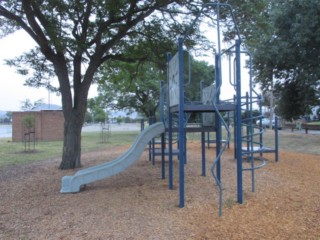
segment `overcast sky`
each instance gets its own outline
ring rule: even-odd
[[[22,103],[27,99],[30,99],[32,103],[42,98],[45,103],[55,104],[61,106],[61,98],[54,93],[48,94],[48,91],[44,88],[36,88],[28,87],[23,85],[26,77],[16,73],[16,69],[14,67],[10,67],[4,64],[4,59],[10,59],[19,56],[23,52],[27,51],[35,45],[34,41],[23,31],[18,31],[0,40],[0,111],[17,111],[21,110]],[[94,97],[96,93],[94,85],[92,90],[89,95],[89,97]]]
[[[42,98],[45,103],[61,105],[61,98],[54,93],[49,94],[47,90],[43,88],[38,89],[24,86],[25,77],[16,73],[15,68],[4,65],[4,59],[11,59],[32,48],[35,44],[31,38],[23,31],[19,31],[0,40],[0,105],[0,110],[5,111],[17,111],[21,110],[22,103],[27,99],[30,99],[32,103]],[[233,89],[228,86],[224,89],[224,85],[221,90],[222,95],[226,95],[227,98],[232,98],[234,93]],[[89,93],[89,98],[96,96],[96,86],[91,86],[91,89]],[[228,78],[228,64],[222,64],[226,66],[223,68],[224,76]],[[242,79],[243,85],[247,85],[248,79],[248,75]],[[247,91],[247,86],[243,86],[242,92]],[[247,69],[242,72],[247,73]],[[223,82],[228,82],[228,80],[223,80]],[[58,86],[58,82],[54,85]],[[212,60],[208,62],[212,62]]]

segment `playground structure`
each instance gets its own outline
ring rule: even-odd
[[[206,10],[216,9],[218,48],[215,52],[215,83],[205,87],[202,82],[200,89],[202,98],[198,102],[186,101],[185,94],[184,63],[184,42],[188,33],[178,39],[178,51],[174,56],[168,55],[168,80],[166,85],[161,84],[160,112],[160,122],[155,123],[143,130],[129,150],[116,160],[78,171],[74,176],[63,176],[61,193],[78,192],[81,186],[99,180],[109,177],[123,171],[138,159],[148,144],[154,162],[154,156],[161,155],[161,173],[163,180],[165,176],[165,156],[168,156],[168,181],[169,189],[173,189],[173,156],[177,155],[179,160],[179,204],[181,208],[185,206],[184,167],[187,162],[186,155],[187,148],[186,137],[186,132],[201,132],[202,166],[202,175],[206,176],[205,142],[205,133],[215,132],[216,156],[212,163],[211,172],[219,190],[219,215],[222,215],[222,192],[221,167],[221,157],[231,141],[230,120],[230,113],[233,114],[235,156],[237,167],[237,202],[243,203],[242,171],[250,171],[252,178],[252,191],[255,191],[255,170],[262,167],[266,164],[263,153],[275,153],[275,158],[278,162],[278,155],[277,120],[275,128],[275,148],[268,148],[263,145],[263,128],[254,123],[263,116],[253,116],[253,108],[255,103],[261,107],[261,96],[254,91],[252,82],[251,59],[250,53],[244,48],[238,28],[230,5],[219,3],[206,3],[192,24],[197,22],[201,14]],[[237,38],[234,45],[225,50],[221,50],[220,29],[220,8],[228,10],[233,20]],[[225,81],[222,74],[221,58],[226,55],[229,59],[229,68],[234,68],[234,75],[229,74],[229,82],[235,91],[234,98],[221,100],[221,86]],[[247,83],[249,91],[243,96],[242,92],[241,55],[249,56],[249,79]],[[194,126],[188,126],[188,120],[191,113],[201,114],[201,122]],[[155,152],[155,138],[161,135],[159,143],[161,147]],[[227,140],[222,140],[222,131],[223,127],[227,134]],[[173,134],[177,134],[176,144],[177,148],[172,149],[175,142]],[[242,165],[250,163],[249,168]],[[228,121],[224,118],[227,113]]]
[[[267,160],[263,157],[263,153],[275,153],[275,160],[278,161],[278,135],[277,118],[275,128],[275,148],[270,148],[263,146],[263,127],[255,124],[256,120],[261,119],[263,115],[253,116],[254,104],[259,105],[261,114],[261,96],[253,89],[252,74],[252,59],[251,55],[245,48],[230,5],[219,3],[206,3],[193,23],[195,25],[201,15],[206,10],[213,8],[217,11],[216,20],[218,47],[215,51],[215,83],[207,87],[201,87],[202,103],[186,101],[185,90],[186,82],[184,78],[184,52],[190,52],[184,49],[184,42],[189,34],[187,33],[178,39],[178,51],[174,56],[168,55],[168,92],[163,94],[168,96],[168,105],[164,104],[162,99],[162,109],[160,116],[161,120],[167,124],[169,144],[168,154],[169,158],[169,188],[172,189],[173,169],[172,156],[173,156],[172,147],[172,133],[178,130],[179,155],[179,206],[183,208],[185,204],[184,169],[184,165],[186,162],[186,132],[190,131],[187,126],[189,113],[202,113],[202,121],[201,126],[197,131],[202,133],[201,139],[202,151],[202,175],[205,176],[205,169],[204,138],[205,128],[208,124],[204,121],[210,113],[215,115],[215,122],[213,126],[216,132],[216,157],[213,161],[211,169],[211,173],[217,184],[219,189],[219,214],[221,217],[222,211],[222,192],[221,167],[221,156],[229,144],[231,139],[231,132],[229,128],[230,124],[226,122],[224,118],[225,114],[233,113],[234,126],[235,157],[237,164],[237,201],[243,204],[243,179],[242,175],[243,171],[250,171],[252,178],[252,191],[255,192],[255,170],[265,166]],[[228,10],[233,21],[236,34],[236,39],[234,44],[227,49],[221,50],[220,29],[220,12],[221,8]],[[228,99],[220,99],[222,83],[226,82],[222,77],[222,67],[221,60],[223,56],[229,57],[229,83],[233,88],[235,93],[234,98]],[[249,58],[249,68],[248,91],[244,96],[241,89],[243,85],[241,59],[244,54]],[[227,131],[227,140],[222,140],[222,127]],[[175,114],[177,119],[175,127],[173,119]],[[250,163],[249,167],[243,167],[245,163]],[[234,70],[234,76],[231,72],[232,66]],[[163,112],[167,112],[167,116],[164,116]]]

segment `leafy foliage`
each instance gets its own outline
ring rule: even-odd
[[[260,37],[256,37],[248,42],[253,51],[254,61],[254,68],[256,76],[256,81],[260,83],[263,91],[275,91],[273,95],[278,96],[277,103],[278,114],[283,114],[284,119],[295,119],[309,113],[311,107],[319,104],[320,54],[319,50],[320,38],[318,29],[320,18],[320,2],[315,0],[307,1],[298,0],[286,1],[270,1],[265,10],[266,24],[266,28],[257,28]]]
[[[39,99],[36,101],[32,103],[30,100],[31,99],[26,99],[26,100],[22,102],[22,104],[21,109],[25,111],[33,110],[39,106],[43,104],[43,99]]]
[[[276,110],[278,114],[288,121],[295,120],[299,119],[300,117],[311,113],[311,107],[319,104],[319,96],[315,95],[316,93],[312,86],[296,81],[289,81],[278,87],[278,91],[280,92],[280,97],[277,106]]]
[[[160,81],[165,79],[165,72],[158,69],[153,63],[126,63],[113,61],[113,62],[106,65],[107,66],[104,70],[105,77],[109,81],[102,81],[99,88],[100,97],[105,95],[109,97],[109,103],[105,104],[115,109],[124,109],[131,110],[133,109],[147,117],[155,116],[155,113],[159,103],[160,95]],[[110,96],[114,96],[111,99]]]
[[[196,60],[192,57],[191,56],[190,62],[190,66],[187,65],[188,61],[186,60],[184,65],[185,69],[184,71],[185,75],[184,78],[187,83],[190,79],[190,84],[187,86],[185,86],[185,92],[186,90],[185,97],[190,101],[201,101],[200,84],[201,81],[203,81],[205,85],[206,86],[207,86],[214,83],[215,79],[215,71],[214,66],[210,65],[206,62],[204,61],[200,61]],[[189,74],[189,66],[190,68],[190,77]]]
[[[92,122],[105,122],[107,117],[104,106],[102,104],[101,98],[97,97],[98,98],[92,98],[88,99],[88,113],[86,114],[90,114],[86,117],[86,121]]]
[[[134,1],[123,0],[119,1],[111,0],[83,0],[69,1],[47,0],[9,0],[0,2],[0,36],[4,36],[18,29],[22,29],[27,32],[36,43],[37,48],[7,63],[13,66],[18,66],[18,71],[28,77],[27,84],[33,86],[44,86],[53,91],[57,90],[61,92],[65,124],[65,135],[62,160],[60,168],[65,169],[69,168],[80,167],[81,130],[85,117],[88,92],[91,84],[99,78],[98,70],[105,62],[113,60],[128,62],[134,62],[147,57],[150,49],[134,49],[140,41],[148,41],[155,51],[162,51],[153,40],[158,33],[157,29],[162,29],[161,33],[166,32],[165,39],[171,39],[184,33],[190,25],[191,17],[201,5],[203,1],[177,1],[173,0],[151,1],[138,0]],[[197,26],[194,26],[186,42],[188,47],[192,47],[199,37]],[[55,74],[59,83],[59,87],[55,88],[48,82]],[[26,69],[31,67],[32,71]]]
[[[22,123],[25,129],[26,128],[29,132],[31,128],[34,128],[35,124],[35,119],[34,115],[27,115],[23,117],[22,122]]]
[[[160,97],[160,81],[166,82],[166,71],[162,69],[160,64],[150,62],[128,63],[113,61],[108,63],[104,69],[104,78],[101,79],[98,90],[100,99],[105,99],[103,105],[116,109],[121,109],[134,110],[147,117],[156,116],[156,112],[159,105]],[[190,66],[185,64],[185,82],[187,83],[190,78],[190,84],[186,88],[186,98],[191,101],[200,100],[200,81],[204,81],[207,85],[214,82],[214,68],[203,61],[197,61],[190,57]],[[190,68],[190,77],[188,73]],[[186,58],[189,58],[186,53]],[[188,60],[185,61],[187,64]]]
[[[320,52],[318,47],[320,43],[320,34],[319,30],[320,16],[320,2],[315,0],[309,1],[293,0],[295,1],[285,2],[281,7],[282,14],[279,14],[275,20],[275,24],[278,47],[278,56],[276,60],[277,67],[275,71],[275,76],[280,79],[278,83],[281,94],[279,104],[279,108],[286,119],[292,118],[295,119],[299,117],[310,113],[312,107],[320,104]]]

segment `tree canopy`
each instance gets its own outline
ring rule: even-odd
[[[319,23],[320,21],[320,2],[315,0],[308,1],[296,0],[290,1],[270,1],[266,10],[267,27],[258,29],[261,36],[254,41],[249,41],[253,50],[254,62],[254,68],[256,75],[256,81],[261,84],[263,91],[274,91],[275,95],[280,96],[277,100],[278,106],[278,112],[287,120],[299,118],[301,116],[309,113],[312,107],[319,104],[320,54],[318,47],[320,43]]]
[[[101,96],[109,96],[109,102],[105,101],[105,105],[107,105],[112,109],[126,109],[130,111],[134,110],[147,117],[155,116],[156,111],[159,104],[160,94],[160,81],[165,80],[165,72],[161,71],[153,63],[131,63],[115,62],[108,64],[104,71],[104,77],[108,79],[108,81],[103,80],[98,89],[100,98],[107,99],[107,98]]]
[[[125,63],[120,61],[112,61],[111,63],[107,63],[103,71],[101,81],[98,90],[100,96],[96,98],[101,100],[103,105],[110,108],[121,109],[134,110],[147,117],[151,117],[156,116],[158,109],[160,98],[160,82],[162,81],[166,84],[166,69],[162,67],[163,63],[160,65],[150,62]],[[185,83],[190,79],[190,85],[185,87],[186,94],[186,98],[190,101],[200,100],[200,81],[204,81],[208,85],[214,82],[214,68],[203,61],[198,61],[190,57],[190,66],[185,64]],[[186,63],[188,62],[188,54],[186,54]],[[189,73],[189,66],[190,68],[190,77],[188,73]]]
[[[63,110],[65,122],[64,127],[64,139],[61,169],[81,167],[81,129],[84,121],[87,105],[88,92],[92,83],[99,78],[98,71],[104,62],[111,60],[133,62],[146,57],[148,51],[134,51],[129,55],[125,54],[129,48],[133,48],[140,40],[152,42],[157,33],[155,29],[162,29],[167,33],[166,38],[175,38],[179,35],[183,34],[190,25],[191,16],[197,12],[203,1],[183,1],[165,0],[161,1],[127,0],[81,0],[69,1],[47,0],[9,0],[0,2],[0,35],[4,36],[20,29],[26,31],[36,43],[36,48],[16,59],[7,63],[17,67],[20,73],[28,76],[28,84],[34,86],[44,86],[50,89],[61,93]],[[195,25],[185,44],[191,47],[196,41],[197,25]],[[49,83],[54,75],[58,79],[59,87],[55,88]]]

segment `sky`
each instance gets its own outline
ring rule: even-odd
[[[50,93],[44,88],[34,88],[23,85],[26,77],[16,73],[16,69],[14,67],[10,67],[4,64],[4,59],[10,59],[18,56],[35,46],[34,40],[23,31],[18,31],[0,40],[0,111],[19,111],[25,100],[29,99],[32,103],[40,99],[42,99],[44,103],[57,105],[61,106],[61,97],[56,95],[55,93]],[[226,98],[232,98],[234,91],[230,86],[223,86],[221,90],[222,94],[226,96]],[[89,99],[97,95],[96,87],[94,84],[89,91]],[[228,79],[228,64],[223,64],[223,75]],[[242,81],[243,83],[248,81],[247,75]],[[248,91],[247,86],[241,90],[243,92]],[[211,63],[213,62],[207,59],[203,59]],[[54,85],[58,86],[57,81]],[[247,68],[244,72],[248,72]]]
[[[0,39],[0,111],[20,111],[24,101],[28,99],[33,103],[42,98],[44,103],[53,104],[61,106],[61,97],[56,95],[55,93],[50,93],[44,88],[34,88],[23,85],[26,77],[16,73],[16,68],[7,66],[4,62],[4,59],[10,59],[19,56],[30,49],[35,46],[33,39],[27,35],[24,31],[18,31],[4,38]],[[90,98],[96,96],[95,86],[92,86],[92,90],[88,93]],[[58,83],[54,84],[58,86]]]

